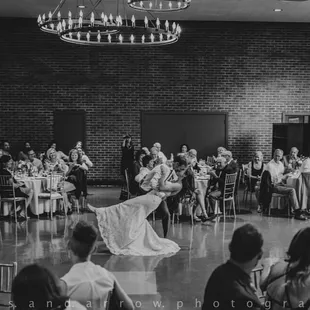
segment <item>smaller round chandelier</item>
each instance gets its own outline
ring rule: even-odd
[[[167,22],[167,19],[163,26],[157,17],[155,24],[146,17],[145,16],[144,21],[138,20],[136,21],[133,15],[131,20],[123,20],[120,15],[114,18],[111,13],[109,17],[102,12],[100,20],[96,20],[93,12],[90,19],[91,20],[83,20],[83,16],[81,12],[79,19],[74,19],[68,18],[68,22],[64,21],[58,23],[57,28],[58,33],[61,39],[66,42],[75,44],[96,46],[107,45],[165,45],[175,43],[179,38],[181,31],[179,24]]]
[[[191,0],[139,0],[141,1],[133,0],[127,0],[130,8],[140,11],[145,11],[157,13],[163,13],[176,11],[180,11],[188,8],[190,5]]]

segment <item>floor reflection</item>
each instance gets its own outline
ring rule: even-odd
[[[167,309],[199,309],[199,303],[201,302],[206,282],[214,268],[228,259],[229,255],[228,246],[234,229],[248,222],[255,224],[262,232],[264,239],[264,257],[270,256],[283,258],[294,234],[301,228],[308,226],[308,221],[304,222],[285,218],[265,217],[257,214],[254,210],[252,214],[238,215],[236,220],[226,219],[225,222],[218,220],[214,223],[198,224],[191,226],[189,221],[173,224],[168,236],[183,248],[174,256],[137,257],[119,256],[111,255],[103,245],[99,243],[98,251],[92,257],[93,262],[100,265],[113,272],[125,290],[133,298],[138,309],[158,309],[160,305]],[[45,219],[31,219],[27,222],[20,223],[0,222],[0,260],[4,262],[17,261],[19,269],[28,264],[38,262],[53,270],[58,276],[62,276],[70,269],[71,265],[67,251],[67,243],[75,223],[82,219],[96,224],[95,215],[90,213],[80,215],[74,214],[66,218],[56,218],[52,221]],[[91,188],[89,199],[90,203],[96,206],[107,206],[118,202],[119,189],[109,188]],[[162,236],[161,220],[157,220],[153,227],[160,236]]]

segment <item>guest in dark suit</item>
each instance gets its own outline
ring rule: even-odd
[[[232,174],[238,172],[238,165],[236,161],[237,160],[234,160],[232,156],[232,152],[225,150],[222,154],[222,158],[223,156],[226,160],[226,164],[227,166],[225,170],[227,174]]]

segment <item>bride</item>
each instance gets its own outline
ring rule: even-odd
[[[173,164],[173,167],[177,176],[176,182],[168,182],[167,179],[171,171],[169,167],[163,164],[154,168],[152,172],[155,175],[160,175],[156,188],[145,195],[136,197],[116,205],[110,207],[96,208],[88,206],[96,215],[100,232],[104,242],[112,254],[118,255],[151,256],[177,253],[181,248],[174,242],[165,238],[160,238],[150,225],[146,218],[150,214],[157,209],[161,202],[171,195],[176,195],[182,188],[182,180],[187,169],[187,161],[177,155]]]

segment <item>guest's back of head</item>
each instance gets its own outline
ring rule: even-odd
[[[16,310],[41,309],[39,310],[50,309],[57,309],[61,310],[66,308],[66,302],[68,301],[68,297],[62,296],[59,281],[47,268],[35,264],[24,267],[15,278],[12,285],[12,294],[13,302]]]
[[[263,239],[261,233],[251,224],[245,224],[234,231],[232,239],[229,245],[230,254],[232,259],[238,263],[246,263],[250,261],[262,253]]]

